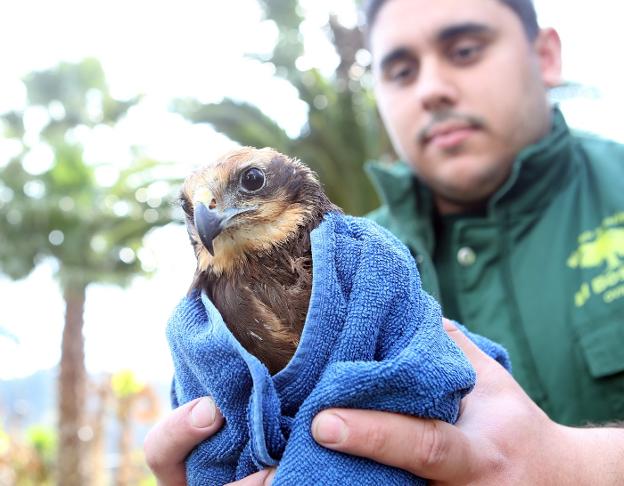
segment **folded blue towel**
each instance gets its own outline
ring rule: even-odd
[[[247,352],[230,333],[219,313],[206,296],[196,292],[183,299],[170,320],[167,331],[175,368],[172,400],[174,407],[201,396],[211,395],[226,419],[225,426],[215,435],[198,446],[187,459],[188,485],[220,485],[246,476],[262,468],[279,465],[273,485],[388,485],[425,484],[423,480],[403,471],[368,460],[331,451],[318,445],[310,434],[311,420],[321,410],[330,407],[347,407],[385,410],[454,422],[458,417],[460,399],[474,387],[475,373],[463,354],[443,330],[439,305],[421,287],[417,269],[408,249],[388,232],[369,220],[330,213],[311,235],[313,262],[313,284],[310,305],[300,345],[287,367],[272,377],[259,360]],[[508,368],[508,356],[500,346],[484,338],[467,333],[479,346]]]

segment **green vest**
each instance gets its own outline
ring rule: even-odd
[[[490,200],[483,216],[461,219],[454,224],[450,240],[452,261],[445,264],[448,274],[438,277],[431,258],[436,245],[433,227],[433,204],[430,191],[415,178],[409,167],[402,163],[390,165],[373,164],[367,167],[384,204],[369,216],[397,235],[410,249],[418,264],[424,288],[439,299],[439,277],[453,279],[457,294],[455,303],[463,322],[468,328],[503,344],[510,352],[514,376],[532,398],[555,420],[564,424],[596,423],[624,419],[624,146],[585,135],[571,134],[559,110],[555,109],[552,131],[547,137],[519,154],[507,181]]]

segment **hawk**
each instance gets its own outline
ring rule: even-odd
[[[203,290],[221,314],[228,328],[243,347],[266,365],[272,375],[286,366],[297,348],[306,318],[312,285],[312,261],[310,232],[318,226],[328,211],[342,212],[326,196],[315,173],[302,162],[269,148],[244,147],[227,153],[214,162],[195,171],[184,182],[180,196],[181,206],[185,213],[186,226],[198,262],[190,291]]]

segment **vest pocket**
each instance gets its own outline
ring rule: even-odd
[[[590,325],[586,325],[579,329],[580,344],[591,375],[595,378],[603,378],[624,371],[624,307],[620,307],[619,311],[609,316],[600,317]]]

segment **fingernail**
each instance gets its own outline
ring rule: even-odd
[[[266,477],[263,483],[263,486],[270,486],[273,482],[274,476],[275,478],[276,471],[275,469],[271,469],[269,473]]]
[[[325,412],[320,414],[313,420],[312,431],[314,438],[320,443],[324,445],[337,445],[343,442],[347,436],[347,428],[345,423],[341,417],[332,413]]]
[[[227,483],[223,486],[233,486],[252,485],[262,484],[262,486],[270,486],[272,483],[276,473],[276,470],[272,468],[267,470],[262,470],[244,478],[238,481]]]
[[[455,323],[452,321],[445,318],[443,318],[443,328],[447,331],[457,331],[458,329]]]
[[[216,406],[212,398],[208,397],[204,397],[195,404],[192,409],[190,414],[192,426],[199,428],[205,428],[210,426],[215,422],[216,414]]]

